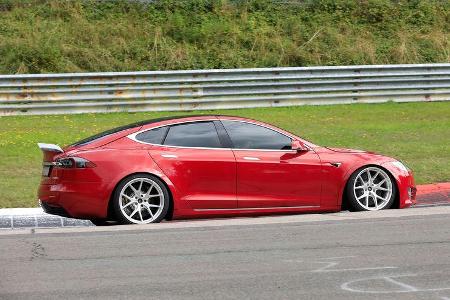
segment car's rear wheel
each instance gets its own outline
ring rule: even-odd
[[[91,223],[92,223],[96,226],[102,226],[107,225],[108,220],[106,219],[90,219]]]
[[[394,181],[389,174],[384,170],[376,166],[366,166],[355,171],[350,178],[347,184],[346,190],[348,199],[349,208],[353,211],[373,211],[390,208],[394,202],[396,190]]]
[[[114,212],[118,221],[123,224],[143,224],[160,222],[166,216],[169,206],[169,194],[167,189],[163,183],[159,179],[154,176],[146,174],[137,174],[128,177],[121,181],[114,194],[113,205]]]

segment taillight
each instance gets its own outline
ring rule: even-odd
[[[65,168],[92,168],[97,166],[94,163],[87,160],[83,158],[77,157],[68,157],[64,158],[61,158],[56,160],[55,165],[56,167]]]

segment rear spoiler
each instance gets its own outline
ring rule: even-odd
[[[38,143],[38,147],[43,151],[54,152],[61,153],[65,152],[63,150],[60,146],[54,144]]]

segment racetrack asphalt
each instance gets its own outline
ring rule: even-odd
[[[177,222],[161,224],[73,228],[6,230],[0,231],[0,299],[78,299],[82,298],[105,299],[363,299],[450,299],[450,205],[412,209],[372,212],[324,214]]]

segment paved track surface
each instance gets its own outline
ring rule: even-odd
[[[292,216],[226,220],[194,221],[140,226],[122,226],[4,231],[0,236],[0,299],[46,298],[147,299],[437,299],[450,300],[450,206],[392,211]]]

